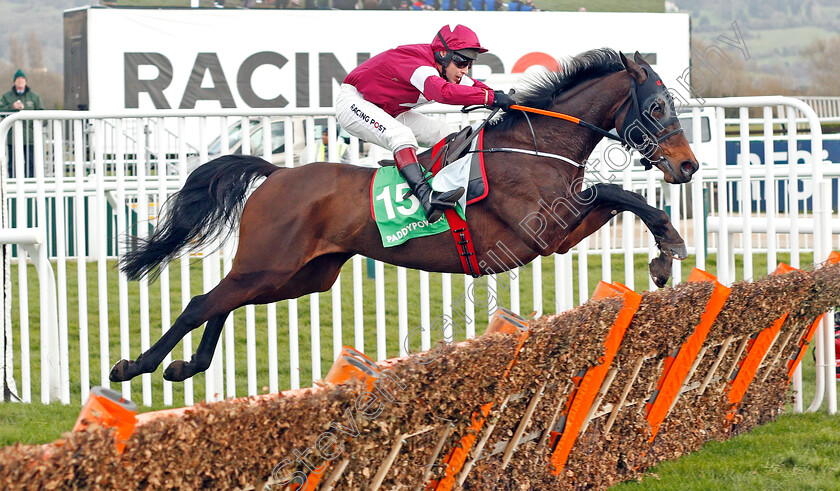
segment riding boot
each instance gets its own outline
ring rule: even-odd
[[[463,187],[441,193],[433,190],[426,179],[424,172],[418,161],[415,147],[403,147],[394,153],[397,168],[410,187],[411,192],[418,198],[429,222],[433,223],[440,219],[445,209],[454,209],[458,201],[465,192]]]

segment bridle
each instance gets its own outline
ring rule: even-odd
[[[648,159],[659,147],[660,143],[684,131],[679,125],[672,97],[657,74],[648,66],[641,66],[647,75],[646,81],[639,85],[632,76],[631,79],[630,95],[619,108],[619,112],[626,107],[623,127],[617,130],[618,135],[605,130],[595,125],[576,117],[557,112],[512,104],[511,109],[523,111],[528,123],[534,143],[534,150],[510,149],[504,148],[483,150],[487,152],[509,152],[526,153],[537,156],[548,157],[574,163],[570,159],[552,154],[538,151],[534,129],[528,114],[533,113],[566,120],[595,132],[606,138],[618,141],[627,151],[638,150],[643,156],[640,160],[646,171],[666,159],[662,152],[656,161]],[[658,103],[663,114],[661,118],[654,118],[652,109]],[[666,127],[677,122],[677,129],[666,132]],[[484,106],[465,107],[462,111],[467,112]],[[495,110],[487,119],[491,119],[495,114]],[[647,111],[641,111],[643,106]]]
[[[625,114],[623,128],[618,131],[626,148],[634,148],[643,154],[641,162],[647,171],[666,158],[662,152],[655,163],[648,158],[659,148],[660,143],[683,131],[679,124],[672,97],[662,82],[660,77],[648,66],[643,65],[639,67],[647,73],[647,78],[642,84],[638,84],[635,78],[631,77],[630,98],[622,104],[620,110],[627,104],[628,108]],[[663,117],[656,118],[652,115],[654,105],[658,105]],[[665,133],[666,127],[676,123],[678,128]],[[646,108],[644,113],[641,108]]]

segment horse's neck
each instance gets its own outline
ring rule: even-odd
[[[626,72],[622,71],[607,76],[582,83],[557,99],[552,110],[573,116],[607,131],[616,127],[616,113],[627,98],[628,94],[624,87],[628,87]],[[585,160],[603,137],[599,134],[582,126],[575,126],[570,129],[568,123],[558,121],[558,132],[549,132],[559,134],[560,141],[570,141],[571,147],[566,150],[576,154],[572,157],[579,162]]]
[[[503,132],[491,131],[485,139],[485,148],[510,146],[526,149],[533,149],[535,144],[539,151],[557,154],[580,163],[584,163],[603,136],[585,127],[561,119],[548,116],[530,116],[526,113],[510,131]],[[621,71],[600,78],[587,81],[573,87],[558,97],[550,110],[573,116],[608,131],[615,127],[616,114],[628,96],[629,85],[627,72]],[[552,161],[540,160],[550,165],[568,165]]]

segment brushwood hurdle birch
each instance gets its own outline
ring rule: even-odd
[[[724,439],[776,418],[789,401],[789,382],[824,313],[840,301],[840,255],[836,252],[807,272],[783,263],[769,276],[725,286],[704,270],[694,269],[685,282],[673,288],[638,293],[618,282],[599,282],[590,301],[563,313],[526,319],[504,308],[496,312],[484,336],[456,343],[442,343],[428,351],[377,362],[350,347],[344,347],[326,377],[312,388],[140,414],[116,392],[99,389],[83,409],[75,432],[52,444],[0,448],[0,483],[11,490],[18,483],[49,488],[91,483],[108,488],[130,481],[137,487],[153,486],[275,489],[483,489],[513,486],[535,489],[587,487],[601,489],[642,474],[647,467],[697,449],[706,441]]]
[[[236,239],[165,267],[158,283],[129,284],[113,265],[118,253],[131,245],[121,240],[126,232],[144,237],[155,224],[159,204],[181,187],[191,167],[230,150],[241,140],[240,152],[260,155],[281,165],[297,166],[302,154],[311,153],[316,124],[336,125],[329,109],[304,110],[172,111],[102,113],[47,111],[14,114],[0,122],[0,137],[13,136],[13,153],[22,154],[24,122],[34,119],[36,175],[28,178],[2,178],[3,230],[27,228],[43,234],[48,265],[16,244],[5,248],[4,383],[8,399],[84,404],[93,385],[112,387],[106,376],[113,362],[147,349],[154,331],[166,329],[196,291],[209,289],[229,270]],[[653,239],[632,215],[624,213],[566,255],[538,259],[526,267],[481,281],[384,267],[380,262],[366,268],[364,258],[356,256],[329,293],[247,309],[230,317],[211,369],[201,378],[173,386],[155,374],[113,388],[141,404],[190,405],[196,400],[210,400],[311,386],[346,343],[378,361],[407,354],[406,339],[418,333],[418,350],[432,347],[432,321],[440,315],[452,317],[454,306],[464,313],[463,340],[481,331],[501,304],[518,314],[564,312],[590,298],[596,285],[588,276],[593,269],[606,284],[618,280],[631,289],[645,289],[634,266],[638,255],[655,255]],[[724,285],[772,272],[782,256],[794,267],[825,256],[839,246],[840,222],[834,217],[840,164],[823,159],[820,125],[813,111],[799,100],[781,97],[688,100],[694,119],[692,141],[701,141],[701,111],[709,107],[717,117],[710,131],[718,141],[717,155],[703,164],[689,188],[667,185],[635,164],[618,170],[603,162],[592,162],[592,180],[617,182],[644,195],[650,204],[668,209],[675,226],[685,236],[695,267],[714,273]],[[825,320],[814,334],[817,348],[817,393],[809,408],[814,411],[825,401],[831,413],[836,411],[833,336]],[[28,265],[38,267],[39,288],[54,274],[57,288],[30,296]],[[385,153],[374,146],[370,155],[360,155],[357,140],[350,145],[355,163],[374,162]],[[442,111],[438,116],[465,125],[479,116]],[[260,143],[275,139],[281,127],[285,137],[282,153]],[[189,336],[174,356],[190,357],[194,347]],[[809,148],[785,154],[774,147],[785,142],[789,148]],[[684,282],[682,270],[674,269],[673,286]],[[478,289],[487,294],[459,297],[459,292]],[[737,156],[726,153],[730,143],[739,143]],[[796,409],[804,410],[801,391],[797,390]],[[2,148],[0,165],[5,169],[9,158]],[[757,270],[757,260],[766,258],[767,270]],[[793,375],[794,388],[801,388],[801,376]],[[245,332],[245,342],[238,342],[234,332]],[[247,139],[237,128],[253,128]],[[133,320],[130,310],[139,308],[139,319]],[[385,314],[396,311],[393,323]]]

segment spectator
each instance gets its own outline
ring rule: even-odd
[[[27,83],[26,76],[22,70],[18,69],[13,76],[13,87],[0,98],[0,112],[8,112],[24,110],[44,110],[39,95],[30,89]],[[26,164],[24,171],[26,177],[34,176],[33,138],[32,129],[32,123],[24,124],[24,156]],[[15,173],[14,168],[15,160],[13,140],[14,132],[10,132],[9,136],[8,147],[9,164],[8,169],[8,177],[14,177]]]
[[[328,131],[325,129],[322,133],[322,138],[320,142],[318,142],[315,148],[314,162],[325,162],[329,161],[329,138]],[[350,163],[350,157],[349,146],[342,137],[337,137],[336,141],[337,147],[337,153],[341,163]],[[304,150],[303,157],[304,161],[306,158],[307,152]]]
[[[468,10],[471,8],[471,4],[468,3],[468,0],[441,0],[441,10]]]
[[[533,11],[534,9],[532,0],[525,0],[521,1],[517,0],[511,0],[508,5],[508,10],[513,11]]]

